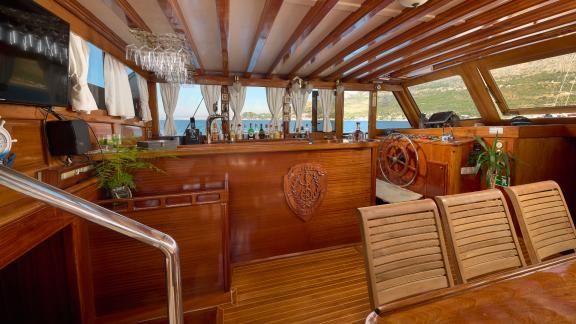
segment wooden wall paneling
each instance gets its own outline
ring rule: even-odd
[[[343,136],[343,130],[344,108],[344,91],[340,92],[336,91],[335,110],[335,129],[336,137],[338,138],[342,138]]]
[[[16,154],[16,160],[14,164],[14,169],[21,171],[29,171],[44,168],[50,165],[44,150],[44,129],[42,120],[28,120],[6,119],[5,127],[18,142],[14,143],[12,147],[12,152]]]
[[[373,160],[377,146],[373,145],[365,148],[348,148],[344,147],[334,150],[322,150],[275,152],[224,153],[220,155],[206,153],[187,157],[183,155],[177,159],[162,159],[156,162],[157,166],[166,171],[164,175],[148,172],[139,172],[136,177],[139,195],[155,194],[161,192],[178,192],[183,188],[207,178],[212,178],[228,174],[230,186],[230,199],[229,203],[231,238],[231,260],[233,264],[269,258],[283,255],[359,242],[358,225],[354,216],[357,208],[372,205],[374,200],[373,177],[374,171]],[[287,204],[283,189],[283,178],[293,165],[305,162],[316,162],[326,169],[328,179],[326,196],[308,222],[304,222],[291,211]]]
[[[374,138],[375,136],[376,131],[377,115],[377,110],[378,92],[376,91],[370,91],[369,94],[369,104],[368,127],[368,133],[365,135],[369,138]]]
[[[229,231],[228,227],[226,203],[215,202],[182,207],[164,208],[125,212],[122,213],[135,220],[172,236],[179,243],[184,303],[187,310],[204,308],[229,301],[228,289],[229,283],[228,259],[227,248]],[[142,309],[156,309],[162,314],[166,302],[164,268],[164,261],[161,253],[155,249],[139,242],[95,225],[89,224],[88,231],[93,277],[93,285],[96,312],[99,322],[106,322],[115,318],[134,318],[144,319],[149,318]]]
[[[475,65],[469,64],[465,64],[461,66],[461,76],[471,97],[475,104],[477,109],[485,123],[492,124],[496,124],[500,122],[500,117],[498,113],[497,108],[494,103],[481,75]]]

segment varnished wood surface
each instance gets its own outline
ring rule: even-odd
[[[226,192],[221,191],[218,195],[218,199],[206,202],[199,200],[200,193],[164,196],[144,197],[129,203],[130,209],[121,213],[135,220],[172,236],[178,243],[180,251],[183,297],[187,310],[204,308],[229,301],[229,255],[228,251],[229,235]],[[153,308],[162,309],[166,302],[164,272],[164,261],[160,252],[139,242],[98,226],[89,224],[88,232],[96,312],[102,323],[112,319],[120,320],[119,313],[124,313],[128,318],[135,310]],[[159,200],[159,205],[147,206],[143,203]],[[139,317],[145,319],[151,317]]]
[[[135,178],[139,195],[155,195],[161,193],[174,193],[193,186],[202,180],[219,179],[228,174],[230,190],[229,210],[231,225],[231,263],[245,262],[311,250],[360,242],[360,233],[356,217],[356,208],[374,205],[375,170],[373,162],[374,143],[354,144],[262,144],[246,144],[245,153],[233,151],[226,153],[226,149],[232,148],[236,145],[218,144],[212,146],[218,149],[218,154],[203,152],[202,148],[211,146],[203,145],[181,150],[183,154],[177,158],[161,158],[153,162],[166,172],[162,174],[146,171],[138,172]],[[327,190],[323,200],[311,215],[309,221],[304,221],[291,210],[285,198],[283,179],[292,167],[301,163],[316,163],[326,170]]]
[[[527,250],[532,263],[539,263],[543,260],[562,252],[576,253],[576,231],[564,197],[558,184],[553,181],[544,181],[535,183],[503,188],[512,204],[520,230],[525,241]]]
[[[392,301],[434,290],[453,286],[452,274],[438,210],[433,200],[426,199],[417,201],[360,208],[359,213],[359,220],[361,225],[371,304],[373,309]]]
[[[444,291],[420,296],[389,305],[381,309],[383,313],[377,323],[486,323],[490,322],[507,323],[574,323],[576,319],[576,256],[570,256],[554,261],[527,268],[514,273],[490,279],[474,284],[461,285]]]
[[[236,296],[234,304],[219,307],[219,313],[223,323],[340,323],[361,323],[370,310],[363,258],[357,246],[339,249],[319,252],[237,267],[233,270],[232,286]]]

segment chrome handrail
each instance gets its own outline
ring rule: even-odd
[[[166,282],[168,297],[168,319],[171,324],[183,324],[182,294],[179,252],[178,246],[175,240],[168,235],[84,199],[78,197],[58,188],[51,186],[0,164],[0,184],[28,196],[44,202],[57,208],[78,216],[84,219],[157,248],[165,254]]]

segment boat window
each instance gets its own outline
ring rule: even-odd
[[[244,129],[248,129],[251,124],[263,125],[263,127],[270,124],[272,116],[268,107],[266,95],[266,87],[246,87],[246,94],[244,106],[242,110],[242,125]],[[230,116],[233,117],[233,111]]]
[[[548,112],[555,112],[561,114],[554,117],[568,117],[555,107],[565,107],[576,106],[576,53],[563,55],[495,69],[490,71],[511,112],[524,114],[541,113],[542,117],[550,117]]]
[[[87,78],[89,88],[94,97],[97,104],[98,108],[105,109],[104,86],[104,77],[103,56],[103,52],[101,49],[89,42],[87,42],[89,49],[88,76],[88,80]]]
[[[454,111],[459,115],[461,119],[466,119],[479,118],[480,116],[476,107],[461,77],[459,76],[452,76],[450,77],[408,87],[420,111],[429,117],[434,113],[444,111]]]
[[[181,85],[176,108],[174,114],[175,123],[178,136],[179,135],[183,135],[186,128],[197,107],[199,108],[195,116],[197,129],[198,127],[202,133],[205,134],[205,123],[208,112],[202,100],[202,96],[198,85]],[[159,122],[160,133],[164,135],[164,127],[166,116],[160,91],[160,85],[157,83],[157,99]]]
[[[138,88],[138,77],[137,79],[138,74],[128,67],[126,67],[127,72],[129,80],[129,83],[130,87],[136,116],[142,116],[141,112],[140,97],[140,92]]]
[[[302,114],[302,120],[301,127],[306,127],[307,125],[311,131],[312,127],[312,91],[308,96],[308,98]],[[290,132],[298,132],[295,128],[296,124],[296,115],[294,110],[292,107],[291,111]]]
[[[377,100],[377,106],[376,127],[377,129],[398,128],[410,128],[411,126],[408,121],[401,107],[395,97],[393,93],[388,91],[378,91]]]
[[[356,129],[356,122],[360,122],[361,130],[364,132],[368,132],[369,101],[369,91],[344,91],[344,114],[343,133],[353,133]]]
[[[317,93],[316,95],[318,96],[317,99],[317,103],[316,107],[317,111],[317,131],[319,132],[323,132],[324,130],[324,126],[323,122],[324,114],[323,109],[320,108],[320,98]],[[332,131],[335,131],[335,109],[331,109],[329,115],[331,126]]]

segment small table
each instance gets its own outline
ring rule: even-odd
[[[377,323],[515,323],[576,323],[576,256],[572,255],[545,263],[529,267],[515,272],[494,277],[479,282],[462,285],[417,296],[403,300],[381,307],[381,315],[370,322]]]

